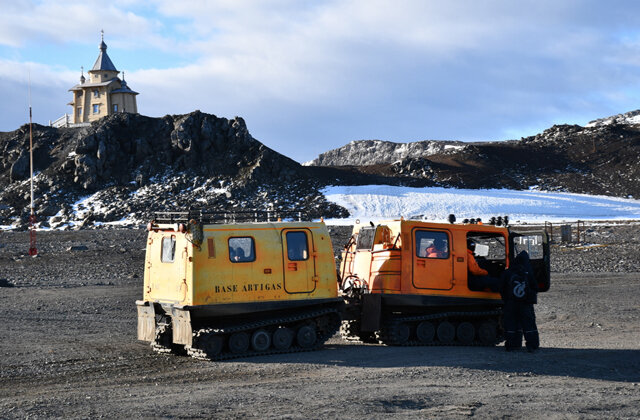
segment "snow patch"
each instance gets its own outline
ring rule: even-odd
[[[640,110],[634,110],[626,113],[595,120],[589,122],[585,127],[589,128],[606,126],[614,123],[631,125],[640,124]]]
[[[97,212],[101,213],[107,211],[107,209],[99,198],[100,192],[98,192],[92,195],[86,196],[81,198],[72,205],[74,219],[81,220],[85,218],[87,213],[92,212]]]
[[[445,145],[444,148],[446,150],[460,150],[464,149],[464,146],[454,145]]]
[[[454,213],[459,221],[465,218],[481,218],[486,222],[493,216],[508,215],[512,222],[556,222],[582,220],[617,220],[640,219],[640,200],[568,193],[549,192],[533,190],[524,191],[489,189],[481,190],[434,188],[419,188],[378,185],[363,186],[330,186],[322,191],[328,201],[333,202],[347,209],[352,216],[347,219],[329,219],[326,224],[352,224],[357,219],[364,221],[378,221],[386,219],[403,217],[408,218],[417,217],[431,221],[446,222],[449,214]]]

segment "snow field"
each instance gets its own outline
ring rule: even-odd
[[[379,185],[367,185],[363,186],[332,186],[321,190],[328,200],[346,208],[351,214],[351,218],[326,220],[327,224],[352,224],[357,218],[364,222],[403,217],[409,218],[418,216],[431,221],[447,221],[449,214],[454,213],[458,221],[468,218],[480,218],[486,222],[493,216],[501,216],[508,215],[512,223],[517,222],[537,223],[546,221],[553,222],[563,222],[581,220],[621,220],[640,219],[640,200],[557,192],[504,190],[492,189],[485,190],[451,189],[438,187],[420,188]]]

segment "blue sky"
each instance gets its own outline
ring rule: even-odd
[[[632,1],[430,1],[426,0],[258,1],[155,1],[0,0],[0,131],[12,131],[28,120],[28,74],[31,74],[34,121],[45,124],[71,110],[69,88],[78,82],[81,66],[89,70],[97,57],[102,28],[110,57],[119,70],[124,70],[130,87],[137,91],[139,112],[151,116],[187,113],[196,109],[223,117],[243,116],[253,136],[270,147],[301,162],[353,140],[376,139],[404,142],[431,139],[474,141],[514,139],[538,133],[556,123],[586,124],[590,120],[640,108],[640,2]]]

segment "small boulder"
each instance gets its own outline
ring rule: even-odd
[[[11,165],[10,174],[10,183],[15,181],[24,179],[28,177],[29,173],[29,159],[26,153],[21,153],[17,160]]]
[[[84,251],[88,250],[88,247],[84,245],[75,245],[77,246],[72,246],[67,248],[67,251],[71,252],[80,251]]]
[[[0,279],[0,287],[14,287],[14,286],[9,280],[5,279]]]

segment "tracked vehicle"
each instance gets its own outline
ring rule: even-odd
[[[434,223],[402,219],[364,226],[356,224],[343,253],[339,273],[336,274],[329,232],[324,223],[305,221],[297,214],[298,221],[282,221],[274,214],[255,212],[227,214],[201,211],[159,213],[149,225],[145,266],[143,299],[136,302],[138,311],[138,339],[150,342],[155,352],[185,354],[196,358],[215,360],[246,356],[319,349],[339,328],[344,339],[392,345],[494,345],[502,341],[501,320],[503,302],[499,293],[471,282],[468,266],[471,258],[495,280],[508,268],[513,257],[523,249],[529,252],[539,291],[547,291],[550,285],[549,246],[546,232],[518,232],[506,227],[468,223],[456,224]],[[469,241],[474,243],[473,257],[468,248]]]
[[[498,279],[515,255],[523,249],[529,252],[534,269],[539,291],[547,291],[550,285],[548,237],[545,232],[519,233],[502,226],[465,223],[459,224],[434,223],[402,219],[364,226],[356,224],[351,238],[345,247],[340,268],[341,288],[347,302],[341,332],[344,339],[398,345],[494,345],[502,341],[501,318],[503,302],[499,293],[488,288],[476,288],[468,269],[469,258],[468,243],[473,242],[475,248],[474,259],[493,279]]]
[[[138,313],[138,339],[149,342],[156,352],[187,354],[196,358],[215,360],[246,356],[312,350],[318,348],[339,329],[343,300],[338,297],[336,272],[330,236],[324,223],[304,221],[300,214],[272,214],[264,212],[253,212],[229,214],[203,211],[157,213],[155,219],[149,224],[142,300],[136,301]],[[282,221],[277,216],[290,219],[293,215],[298,221]]]

